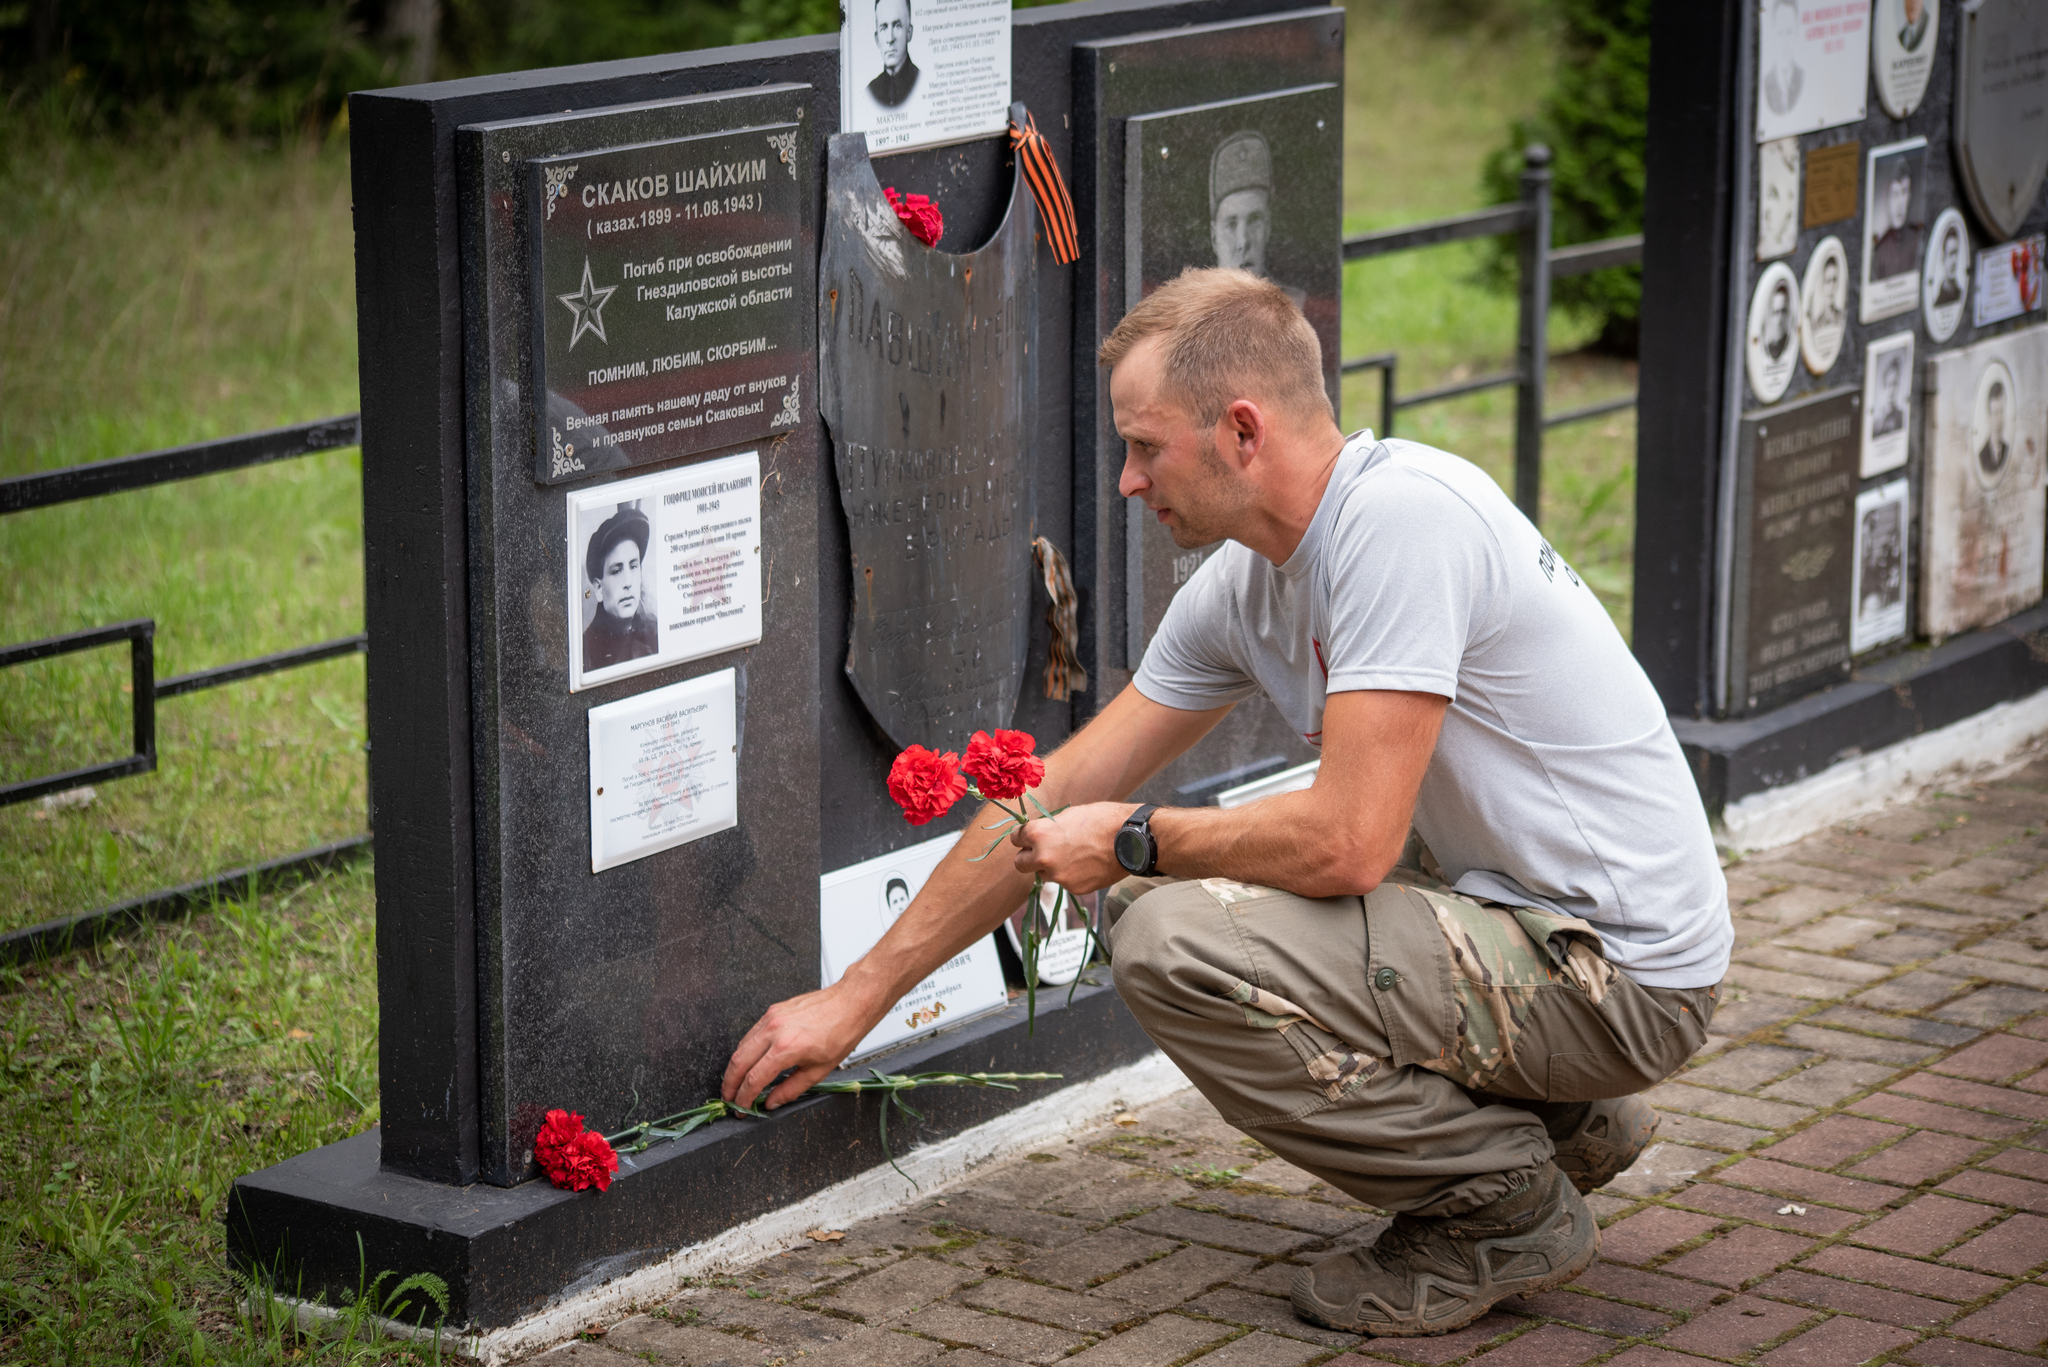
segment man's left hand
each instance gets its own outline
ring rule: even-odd
[[[1020,872],[1039,875],[1078,897],[1113,885],[1129,875],[1114,857],[1114,837],[1124,822],[1138,807],[1138,803],[1098,802],[1068,807],[1055,818],[1035,819],[1015,831],[1009,839],[1019,851],[1014,864]]]

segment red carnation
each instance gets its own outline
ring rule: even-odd
[[[1021,798],[1028,789],[1043,781],[1045,769],[1044,761],[1034,754],[1035,740],[1029,733],[1012,730],[997,730],[992,734],[978,731],[972,736],[961,767],[974,781],[982,797],[1001,800]]]
[[[951,752],[939,753],[914,744],[902,752],[893,763],[888,778],[889,795],[903,808],[906,821],[913,825],[923,825],[945,814],[966,791],[966,780],[958,771],[958,756]]]
[[[601,1192],[607,1191],[619,1164],[616,1153],[600,1132],[585,1130],[582,1115],[555,1109],[549,1111],[534,1143],[534,1157],[554,1186],[577,1192],[593,1186]]]
[[[926,195],[917,194],[900,195],[894,187],[885,188],[885,194],[898,216],[913,236],[928,246],[935,247],[943,231],[943,219],[940,211]]]

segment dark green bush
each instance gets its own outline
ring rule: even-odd
[[[1490,157],[1483,173],[1485,189],[1495,202],[1517,197],[1525,145],[1540,140],[1553,150],[1554,243],[1562,246],[1641,231],[1645,176],[1644,153],[1647,125],[1650,0],[1552,0],[1562,29],[1563,60],[1553,86],[1533,119],[1515,122],[1507,142]],[[1555,282],[1554,301],[1601,325],[1601,346],[1630,353],[1635,350],[1640,298],[1640,271],[1625,267]],[[1513,241],[1505,240],[1488,273],[1505,285],[1513,280]]]

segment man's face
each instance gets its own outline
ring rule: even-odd
[[[632,619],[640,602],[641,570],[641,550],[634,541],[626,538],[608,551],[603,562],[600,584],[600,597],[605,611],[620,619]]]
[[[1766,338],[1774,341],[1784,336],[1788,332],[1789,296],[1781,290],[1773,294],[1766,329]]]
[[[1883,382],[1887,403],[1891,407],[1897,407],[1899,400],[1899,394],[1902,376],[1902,368],[1896,361],[1886,364],[1883,373]]]
[[[1823,263],[1821,299],[1817,302],[1815,311],[1817,314],[1831,308],[1835,299],[1840,279],[1840,268],[1835,259],[1831,258]]]
[[[1987,413],[1990,439],[1996,443],[2003,443],[2005,436],[2005,396],[2003,390],[1994,390],[1987,399]]]
[[[1266,275],[1265,258],[1270,229],[1269,194],[1265,189],[1251,188],[1230,193],[1218,204],[1212,223],[1212,241],[1218,266],[1241,268],[1262,277]]]
[[[1775,33],[1781,43],[1787,44],[1798,35],[1799,25],[1796,7],[1781,5],[1774,7],[1772,19]],[[1782,61],[1791,62],[1791,53],[1788,45],[1782,51]]]
[[[908,887],[899,883],[893,883],[888,886],[886,897],[888,912],[892,919],[900,915],[905,909],[909,900]]]
[[[912,25],[907,0],[878,0],[875,10],[875,40],[886,71],[893,74],[901,70],[907,58],[908,46],[912,36]]]
[[[1950,233],[1944,239],[1942,251],[1943,255],[1943,268],[1945,276],[1952,280],[1960,279],[1960,244],[1956,234]]]
[[[1917,23],[1923,10],[1923,0],[1904,0],[1904,15],[1908,24]]]
[[[1255,492],[1241,474],[1226,463],[1216,449],[1214,433],[1197,427],[1192,416],[1165,390],[1163,379],[1163,346],[1157,337],[1140,344],[1111,373],[1111,395],[1116,429],[1126,442],[1127,454],[1119,484],[1122,495],[1140,497],[1181,548],[1191,549],[1215,543],[1242,529],[1255,500]]]
[[[1888,190],[1889,221],[1892,227],[1901,227],[1905,226],[1910,205],[1911,187],[1909,177],[1900,176],[1893,179]]]

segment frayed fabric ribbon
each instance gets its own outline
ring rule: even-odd
[[[1046,617],[1051,639],[1044,681],[1045,697],[1055,701],[1066,701],[1072,693],[1088,691],[1088,676],[1078,658],[1077,600],[1072,573],[1061,552],[1044,536],[1033,540],[1033,554],[1049,598]]]
[[[1011,147],[1034,198],[1055,261],[1065,266],[1078,260],[1078,236],[1074,207],[1051,148],[1022,103],[1011,105],[1009,138]]]

